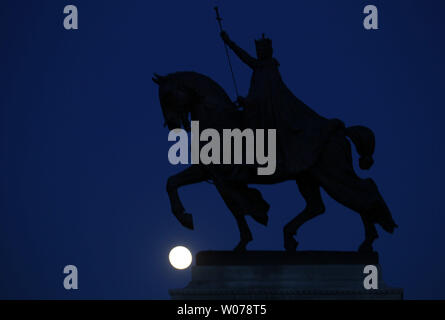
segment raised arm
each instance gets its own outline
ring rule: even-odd
[[[225,31],[221,31],[221,37],[223,40],[233,51],[243,62],[253,69],[256,63],[256,59],[251,56],[245,51],[237,45],[232,41],[230,39],[228,35]]]

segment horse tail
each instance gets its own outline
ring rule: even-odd
[[[372,130],[366,127],[362,126],[353,126],[346,128],[346,134],[352,141],[356,148],[357,152],[360,156],[359,163],[359,167],[364,170],[370,169],[374,162],[373,157],[375,146],[375,136]]]

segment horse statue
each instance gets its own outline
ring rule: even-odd
[[[244,216],[249,215],[257,222],[266,225],[269,205],[262,197],[258,190],[248,187],[249,184],[273,184],[291,180],[296,181],[300,192],[306,202],[305,209],[283,227],[285,251],[295,251],[298,245],[294,237],[301,226],[306,222],[324,213],[325,209],[320,192],[321,187],[336,201],[358,213],[364,225],[365,238],[358,248],[358,252],[373,252],[373,242],[379,237],[375,225],[378,224],[387,232],[392,234],[397,226],[374,181],[370,178],[364,179],[358,177],[353,168],[350,140],[361,157],[359,163],[361,169],[369,169],[373,163],[372,156],[375,144],[374,133],[369,129],[362,126],[345,127],[342,121],[335,119],[330,121],[331,125],[328,134],[316,159],[310,166],[299,172],[288,170],[289,166],[284,166],[277,161],[277,169],[273,175],[256,175],[248,165],[202,164],[193,164],[183,171],[167,178],[167,190],[172,212],[182,225],[193,230],[192,214],[187,213],[178,195],[178,189],[183,186],[208,181],[213,183],[229,209],[235,217],[240,233],[240,240],[234,251],[245,251],[247,244],[254,239]],[[166,126],[171,130],[182,127],[190,131],[190,121],[199,121],[200,129],[212,128],[218,130],[243,127],[243,112],[229,97],[221,86],[207,76],[194,72],[177,72],[165,76],[155,75],[152,80],[158,85],[160,102]],[[292,144],[280,147],[293,148]],[[305,153],[305,149],[297,152]]]

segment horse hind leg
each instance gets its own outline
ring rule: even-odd
[[[386,204],[378,191],[376,191],[378,195],[378,200],[371,205],[368,209],[364,210],[360,215],[364,225],[365,233],[365,239],[358,249],[359,252],[372,252],[373,250],[372,244],[378,237],[378,233],[375,226],[376,223],[380,224],[385,231],[392,234],[397,227]],[[374,182],[371,183],[375,186]],[[374,188],[377,190],[377,187]]]
[[[362,220],[365,232],[365,239],[359,247],[358,252],[373,252],[373,242],[378,238],[378,234],[375,225],[378,220],[376,217],[380,217],[381,206],[379,201],[373,203],[374,199],[380,199],[375,195],[379,195],[377,188],[373,188],[373,182],[369,179],[362,179],[351,173],[349,176],[345,176],[341,179],[332,179],[332,176],[328,176],[322,175],[318,176],[319,180],[323,188],[332,198],[346,207],[358,213]],[[377,202],[377,206],[371,205]]]
[[[298,243],[294,237],[301,226],[306,222],[320,215],[325,212],[325,207],[320,194],[320,187],[314,178],[308,176],[304,178],[297,180],[299,190],[306,202],[306,206],[304,210],[288,223],[287,223],[283,229],[284,241],[284,246],[287,251],[295,251],[298,245]]]
[[[374,223],[370,221],[371,220],[361,214],[361,218],[364,226],[365,234],[365,238],[358,250],[360,252],[373,252],[373,242],[378,238],[378,234]]]

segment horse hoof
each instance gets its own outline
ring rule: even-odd
[[[243,242],[241,242],[232,250],[237,253],[245,252],[246,250],[247,243]]]
[[[184,213],[181,217],[180,219],[180,223],[185,227],[191,230],[195,229],[194,228],[193,220],[193,216],[192,215],[188,213]]]
[[[295,240],[293,236],[286,236],[285,234],[284,246],[286,251],[291,252],[297,251],[296,250],[296,249],[299,243]]]
[[[245,252],[246,250],[247,245],[251,240],[252,242],[252,238],[253,237],[249,236],[247,238],[241,239],[237,246],[233,249],[233,251],[238,253],[241,252]]]
[[[268,222],[268,218],[267,213],[256,213],[251,215],[254,220],[264,226],[267,226]]]
[[[366,243],[362,243],[359,247],[358,252],[361,253],[372,253],[374,251],[372,245],[373,244]]]
[[[257,222],[265,226],[267,226],[269,217],[268,216],[267,214],[270,208],[270,205],[264,201],[263,204],[261,204],[259,208],[251,213],[251,217]]]

